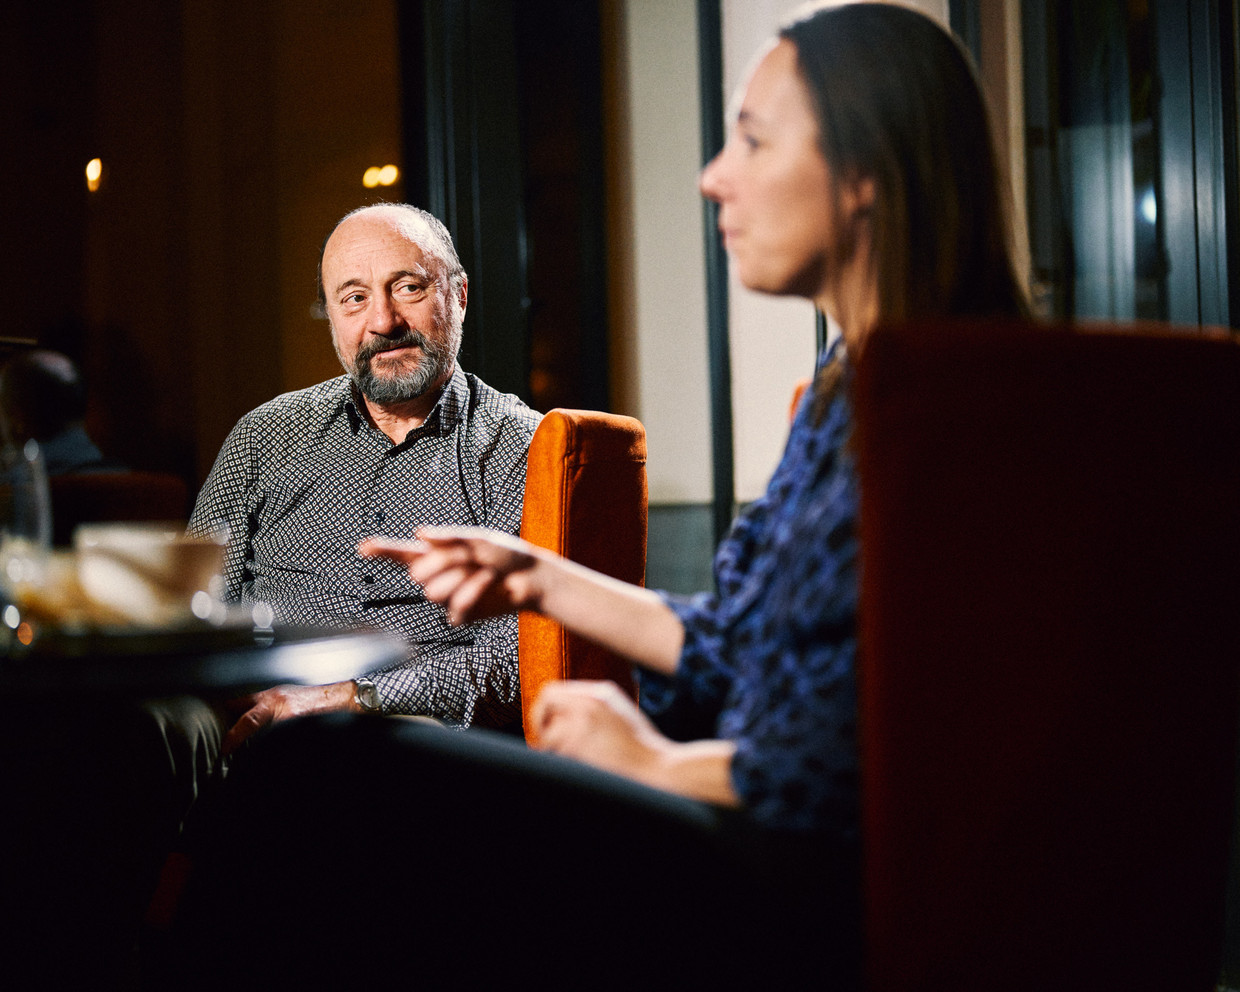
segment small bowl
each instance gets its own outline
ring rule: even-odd
[[[88,598],[135,623],[153,626],[173,625],[204,614],[201,607],[204,596],[213,599],[223,561],[223,543],[217,540],[187,537],[177,525],[156,523],[101,523],[80,525],[74,535],[78,582]]]

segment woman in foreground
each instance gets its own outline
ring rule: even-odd
[[[404,560],[413,578],[459,622],[516,609],[537,610],[630,659],[643,670],[641,710],[608,683],[558,683],[547,688],[534,709],[541,754],[484,732],[455,734],[406,721],[334,718],[293,721],[271,733],[230,787],[238,824],[220,863],[246,886],[222,901],[244,944],[322,976],[346,958],[362,978],[383,974],[465,982],[534,976],[542,984],[580,986],[793,980],[811,966],[816,984],[853,982],[858,959],[858,769],[855,686],[858,482],[849,444],[851,367],[876,323],[920,317],[1024,313],[1023,297],[1011,266],[997,166],[982,98],[963,50],[938,25],[915,11],[886,3],[860,3],[805,12],[784,29],[755,65],[724,149],[701,173],[702,193],[720,205],[719,225],[739,279],[754,291],[807,298],[839,324],[843,340],[822,357],[767,493],[738,520],[715,558],[718,593],[681,600],[618,583],[508,537],[478,530],[423,532],[415,543],[369,541],[361,550]]]

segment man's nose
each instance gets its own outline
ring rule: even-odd
[[[405,326],[404,318],[399,309],[387,294],[378,294],[373,298],[366,329],[372,333],[387,336],[403,330]]]

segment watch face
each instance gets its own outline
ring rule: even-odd
[[[362,707],[369,711],[378,711],[380,707],[378,690],[374,684],[369,682],[359,682],[357,686],[357,698]]]

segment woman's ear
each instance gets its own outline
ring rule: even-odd
[[[872,211],[876,198],[876,188],[874,178],[868,175],[858,175],[845,180],[840,185],[840,203],[844,216],[851,221]]]

